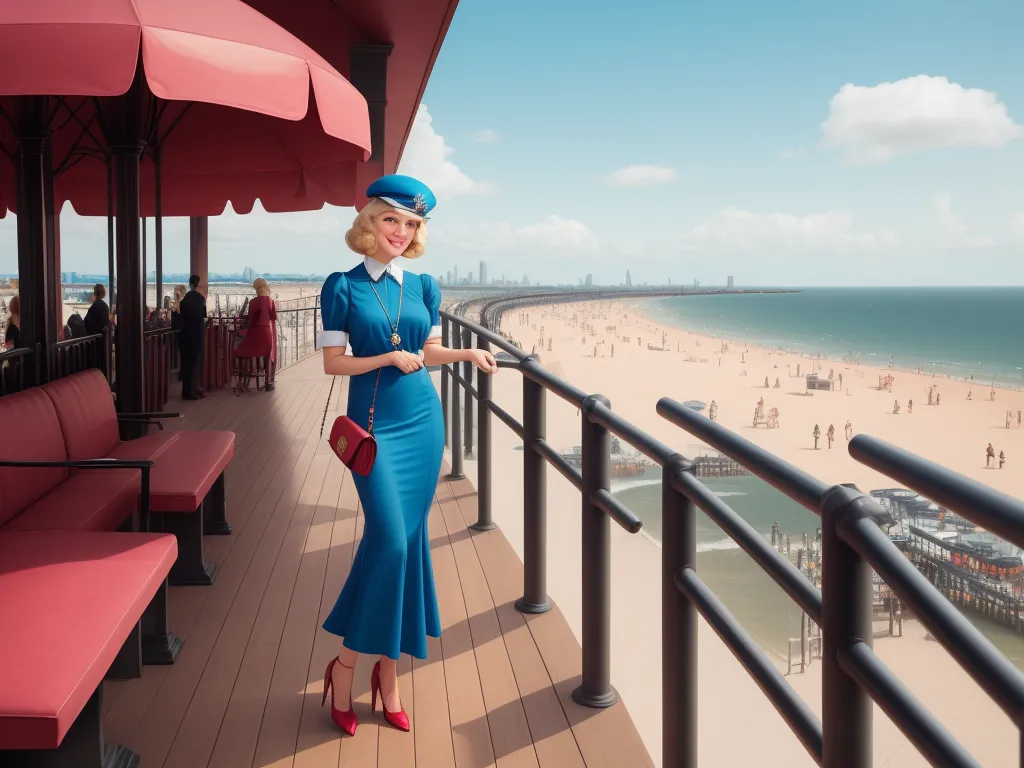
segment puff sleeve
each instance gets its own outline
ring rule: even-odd
[[[431,328],[428,335],[427,340],[442,337],[440,315],[441,293],[439,286],[435,278],[429,275],[421,275],[423,300],[428,310],[430,316]]]
[[[323,286],[320,300],[323,319],[323,329],[319,337],[319,347],[349,347],[348,325],[349,303],[349,288],[346,276],[340,272],[335,272],[328,277]]]

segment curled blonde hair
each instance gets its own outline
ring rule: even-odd
[[[172,302],[172,307],[174,312],[180,312],[180,302],[187,292],[186,286],[182,284],[175,285],[174,294],[174,298]]]
[[[270,289],[266,280],[262,277],[256,279],[252,284],[257,296],[270,296]]]
[[[346,232],[345,239],[346,243],[351,250],[365,256],[373,256],[377,248],[376,237],[374,233],[374,222],[377,216],[387,212],[395,212],[395,208],[379,198],[372,198],[356,216],[350,229]],[[416,234],[402,256],[411,259],[421,257],[425,251],[427,233],[426,222],[420,221]]]

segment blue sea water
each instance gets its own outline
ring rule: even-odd
[[[779,347],[801,353],[887,366],[891,355],[897,367],[959,378],[973,375],[975,379],[1015,388],[1024,388],[1024,287],[813,288],[782,294],[696,295],[644,301],[644,314],[674,326],[766,346]]]

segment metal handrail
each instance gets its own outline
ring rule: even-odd
[[[618,700],[610,681],[610,553],[608,523],[613,519],[629,532],[640,531],[641,521],[611,495],[609,488],[609,436],[613,433],[663,467],[662,558],[663,764],[668,768],[697,766],[696,612],[702,615],[745,668],[818,764],[846,768],[871,765],[872,698],[932,764],[975,767],[976,763],[871,650],[872,570],[893,590],[981,687],[1020,727],[1024,718],[1024,677],[909,561],[879,527],[890,519],[875,500],[849,485],[828,485],[668,397],[657,402],[658,414],[726,455],[822,519],[822,592],[732,509],[695,478],[694,464],[614,412],[603,396],[587,394],[543,368],[538,361],[495,332],[502,313],[516,307],[552,302],[555,293],[500,297],[482,303],[483,326],[451,312],[442,312],[442,343],[457,348],[497,346],[513,358],[500,366],[517,368],[523,375],[523,423],[492,402],[490,376],[478,375],[474,390],[472,366],[441,365],[445,437],[452,450],[452,477],[462,478],[463,457],[472,451],[473,398],[478,420],[478,530],[492,529],[490,415],[495,415],[524,440],[524,590],[515,607],[525,613],[546,612],[546,464],[550,464],[583,493],[583,676],[572,698],[589,707],[605,707]],[[696,509],[701,508],[822,628],[823,691],[821,724],[696,572]],[[1024,546],[1024,503],[874,438],[859,435],[850,442],[851,456],[1020,546]],[[545,392],[550,391],[580,408],[583,428],[582,472],[577,472],[545,439]],[[466,393],[465,408],[460,407],[460,390]]]

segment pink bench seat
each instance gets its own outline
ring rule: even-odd
[[[229,431],[207,430],[191,430],[177,433],[178,437],[162,450],[155,462],[150,481],[150,500],[153,517],[153,529],[175,534],[179,544],[179,557],[168,579],[171,585],[212,584],[216,565],[206,560],[203,549],[203,534],[229,534],[231,530],[226,520],[226,503],[224,472],[234,455],[234,433]]]
[[[0,531],[0,604],[3,614],[3,629],[0,633],[0,746],[0,765],[41,765],[85,767],[99,765],[100,756],[114,748],[102,743],[102,680],[132,640],[139,643],[134,631],[148,604],[160,590],[178,553],[173,536],[142,533],[89,533],[62,531]]]
[[[116,530],[131,518],[137,507],[141,484],[140,471],[127,469],[113,469],[105,471],[79,470],[51,491],[8,522],[4,530],[67,530],[100,532]]]

